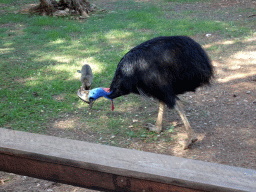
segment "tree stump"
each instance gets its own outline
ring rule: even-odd
[[[73,14],[78,14],[82,17],[87,18],[85,17],[89,17],[89,13],[92,12],[92,9],[90,4],[88,0],[62,0],[58,1],[54,0],[40,0],[40,4],[37,6],[31,9],[30,12],[35,13],[35,12],[40,14],[40,15],[59,16],[65,16]]]

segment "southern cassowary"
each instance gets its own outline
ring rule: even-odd
[[[170,108],[176,108],[180,115],[184,123],[188,137],[184,147],[184,149],[188,148],[190,144],[196,141],[193,131],[181,107],[179,99],[177,95],[190,91],[194,91],[202,85],[210,83],[210,80],[213,75],[213,67],[209,58],[206,53],[199,44],[190,38],[185,36],[164,36],[151,39],[131,49],[120,61],[118,65],[113,79],[110,88],[96,88],[91,90],[89,94],[89,100],[91,104],[98,98],[103,96],[106,98],[111,100],[112,110],[114,109],[113,103],[113,99],[123,95],[133,93],[155,98],[160,101],[158,116],[156,123],[156,126],[151,127],[150,130],[158,132],[162,131],[162,118],[165,104]]]

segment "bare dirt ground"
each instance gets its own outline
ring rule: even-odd
[[[215,69],[215,79],[211,87],[206,87],[200,88],[194,93],[187,93],[180,97],[184,102],[184,107],[190,123],[196,134],[198,141],[188,150],[182,150],[181,145],[185,136],[184,126],[176,112],[171,110],[166,111],[163,125],[167,126],[171,124],[175,126],[175,139],[168,143],[162,141],[148,142],[146,143],[138,138],[130,140],[128,145],[124,145],[120,142],[121,147],[137,149],[145,151],[170,155],[223,164],[253,169],[256,169],[256,61],[256,36],[249,39],[241,40],[231,39],[224,39],[221,34],[210,34],[206,35],[192,37],[197,41],[202,44],[205,48],[209,48],[218,46],[218,51],[209,49],[208,53],[212,58]],[[18,175],[0,172],[0,191],[94,191],[81,188]],[[224,16],[211,14],[211,18],[216,16],[216,20],[226,19],[231,20],[240,20],[244,22],[248,19],[256,19],[256,17],[248,17],[251,13],[247,13],[234,14],[228,11],[236,7],[245,8],[255,8],[256,1],[221,0],[207,3],[196,3],[192,5],[176,5],[175,10],[180,11],[185,9],[189,10],[204,9],[205,11],[204,17],[208,17],[212,10],[227,10]],[[86,127],[86,123],[79,120],[75,114],[69,114],[60,119],[55,119],[47,134],[56,136],[82,140],[90,142],[96,142],[98,135],[81,128]],[[138,115],[137,119],[139,119],[140,114],[145,113],[144,107],[140,107],[134,110]],[[147,112],[158,113],[154,105],[150,108],[147,108]],[[76,125],[76,130],[68,130],[69,124]],[[110,0],[102,3],[101,7],[108,7]]]

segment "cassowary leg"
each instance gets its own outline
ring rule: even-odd
[[[150,131],[154,131],[158,133],[160,133],[162,129],[162,122],[164,110],[164,103],[161,101],[160,100],[159,107],[158,116],[157,118],[156,125],[148,124],[148,128]]]
[[[184,146],[184,150],[189,148],[191,144],[197,141],[196,137],[195,139],[194,137],[194,133],[186,117],[180,101],[181,100],[176,100],[176,103],[175,108],[178,112],[185,126],[185,127],[187,134],[188,137],[186,142]]]

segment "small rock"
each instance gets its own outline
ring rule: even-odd
[[[252,92],[248,91],[247,90],[246,94],[250,94]]]
[[[36,96],[37,98],[38,94],[37,92],[33,92],[32,94],[35,98]]]

